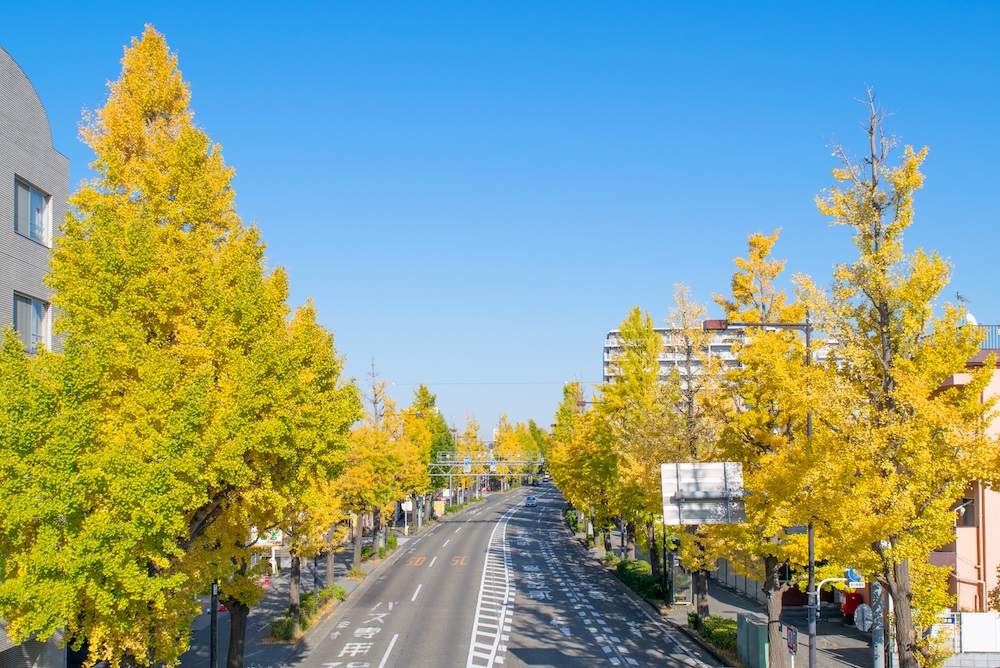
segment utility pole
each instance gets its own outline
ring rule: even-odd
[[[210,668],[218,668],[218,654],[217,650],[218,638],[218,629],[219,587],[217,579],[212,582],[211,595],[210,630]]]

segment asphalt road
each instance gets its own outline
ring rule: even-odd
[[[448,516],[420,536],[408,541],[317,628],[298,650],[295,665],[304,668],[342,667],[347,668],[433,668],[512,666],[706,666],[693,655],[686,638],[676,636],[623,589],[616,579],[588,558],[562,525],[562,497],[552,485],[493,495],[461,513]],[[529,493],[539,498],[537,507],[524,507],[523,500]]]

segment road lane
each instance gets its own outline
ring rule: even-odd
[[[554,488],[548,487],[538,496],[538,507],[513,516],[507,529],[517,601],[504,666],[518,668],[522,666],[705,666],[691,653],[686,640],[680,638],[660,620],[656,618],[606,570],[596,565],[565,528],[562,513],[564,499]]]
[[[342,666],[346,668],[445,667],[466,665],[478,596],[478,590],[490,536],[500,517],[523,498],[523,493],[493,495],[460,513],[446,516],[427,531],[403,543],[398,551],[375,571],[352,594],[310,637],[294,665],[309,668]]]
[[[305,668],[455,668],[510,668],[553,666],[677,666],[706,668],[689,650],[687,643],[623,589],[620,582],[596,563],[566,530],[562,516],[563,498],[553,486],[496,494],[458,514],[448,516],[424,533],[402,544],[399,551],[377,569],[307,640],[293,665]],[[538,497],[538,507],[524,507],[523,500],[528,493]]]

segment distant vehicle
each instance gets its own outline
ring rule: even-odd
[[[547,473],[543,475],[542,481],[544,482],[548,482],[550,479],[550,475]]]
[[[527,496],[525,500],[525,506],[531,507],[535,507],[536,505],[536,497],[532,496]]]

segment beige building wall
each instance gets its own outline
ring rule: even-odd
[[[988,609],[988,593],[1000,585],[998,570],[1000,563],[1000,493],[986,488],[983,484],[976,482],[969,486],[963,497],[956,505],[956,537],[954,542],[944,546],[931,555],[930,563],[953,568],[950,591],[956,597],[955,610],[965,612],[982,612]],[[984,397],[1000,397],[1000,369],[994,369],[992,379],[984,393]],[[999,350],[985,349],[969,362],[969,368],[981,367],[987,355]],[[970,381],[969,374],[958,374],[945,383],[962,385]],[[1000,436],[1000,420],[994,420],[987,429],[987,434],[994,437]]]

